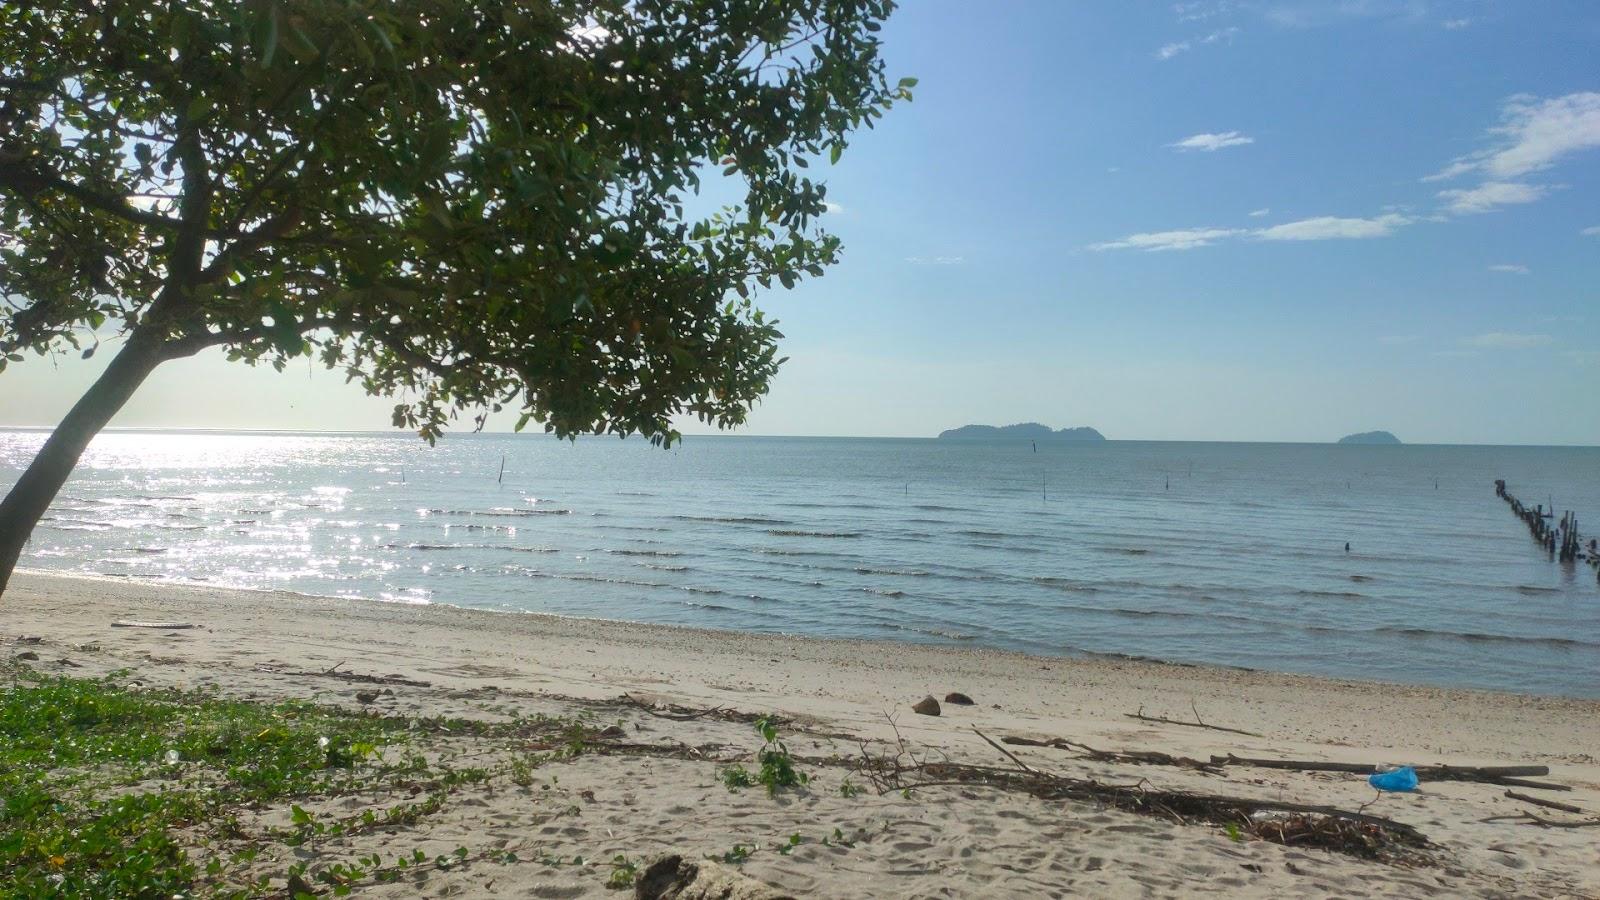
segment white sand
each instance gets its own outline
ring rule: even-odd
[[[821,640],[48,576],[17,574],[0,605],[0,640],[41,635],[39,669],[82,675],[129,667],[149,684],[217,687],[239,697],[297,696],[353,707],[358,686],[328,678],[291,677],[267,671],[343,669],[429,681],[430,687],[398,687],[388,712],[494,718],[507,711],[572,715],[583,703],[631,695],[693,706],[783,712],[802,723],[788,737],[796,754],[856,753],[855,739],[892,739],[887,713],[916,748],[986,765],[1010,764],[974,734],[1064,737],[1105,750],[1157,750],[1204,759],[1211,754],[1425,764],[1546,764],[1571,793],[1527,792],[1600,811],[1600,702],[1335,680],[1224,669],[1120,661],[1064,659],[877,642]],[[1414,825],[1436,843],[1437,866],[1404,867],[1254,840],[1234,842],[1219,829],[975,787],[936,787],[902,795],[841,797],[842,768],[817,769],[811,788],[770,798],[757,789],[732,794],[721,785],[716,761],[587,754],[557,767],[558,785],[471,787],[414,829],[325,842],[308,851],[314,864],[371,853],[510,846],[525,862],[509,865],[481,863],[359,893],[374,896],[616,897],[603,886],[610,866],[546,865],[538,858],[643,859],[665,851],[722,855],[737,843],[759,846],[741,870],[802,897],[1233,896],[1433,896],[1600,897],[1600,828],[1548,829],[1520,822],[1478,820],[1531,809],[1490,784],[1431,782],[1415,795],[1387,796],[1368,811]],[[1362,776],[1237,768],[1213,776],[1171,767],[1092,763],[1060,750],[1018,747],[1017,756],[1036,769],[1109,781],[1356,808],[1374,797]],[[711,720],[670,721],[636,710],[601,708],[640,742],[757,746],[749,725]],[[1208,722],[1262,734],[1260,738],[1135,721],[1126,712],[1191,719],[1191,704]],[[961,690],[978,702],[934,718],[910,713],[914,700]],[[177,632],[109,627],[117,619],[188,621],[205,627]],[[849,847],[820,841],[837,829],[858,839]],[[797,832],[805,841],[785,856],[774,849]],[[268,861],[262,871],[281,871],[291,860]]]

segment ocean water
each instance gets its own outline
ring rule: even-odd
[[[1554,564],[1492,491],[1499,477],[1522,499],[1577,511],[1587,534],[1600,534],[1600,448],[1447,447],[1123,442],[1071,444],[880,439],[691,437],[671,452],[634,440],[452,434],[432,449],[408,435],[112,432],[99,437],[35,534],[22,565],[44,570],[745,630],[916,641],[1066,655],[1098,653],[1420,683],[1600,697],[1600,590],[1592,568]],[[11,484],[45,436],[41,432],[0,431],[0,491]]]

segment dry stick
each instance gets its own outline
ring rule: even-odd
[[[1216,764],[1156,751],[1106,751],[1062,738],[1039,740],[1015,736],[1006,736],[1001,739],[1003,743],[1010,745],[1047,747],[1085,754],[1091,759],[1102,762],[1165,765],[1183,768],[1191,768],[1207,772],[1215,773],[1219,768]]]
[[[1581,814],[1585,812],[1583,808],[1575,805],[1562,803],[1543,799],[1507,790],[1504,795],[1509,798],[1543,807],[1576,814]]]
[[[1160,717],[1144,716],[1142,705],[1136,713],[1124,714],[1125,717],[1133,718],[1143,721],[1154,722],[1189,727],[1195,727],[1255,737],[1263,737],[1264,735],[1252,732],[1204,723],[1196,712],[1196,722],[1189,722]]]
[[[991,746],[1010,759],[1025,772],[1032,773],[1034,771],[1013,754],[981,732],[976,726],[971,726],[972,730],[981,738]]]
[[[1574,822],[1545,819],[1532,813],[1524,812],[1516,814],[1492,816],[1477,820],[1482,823],[1510,820],[1516,820],[1538,825],[1542,827],[1567,828],[1600,827],[1600,819],[1593,819]]]
[[[1347,763],[1313,760],[1286,760],[1238,757],[1230,753],[1224,756],[1211,755],[1211,763],[1219,765],[1243,765],[1256,767],[1365,774],[1377,772],[1376,765],[1363,763]],[[1413,766],[1419,774],[1428,773],[1436,780],[1446,780],[1452,774],[1471,777],[1500,778],[1511,776],[1536,775],[1541,776],[1548,775],[1550,771],[1547,766],[1532,765],[1475,767],[1469,766],[1433,765]]]

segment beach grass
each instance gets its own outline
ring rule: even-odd
[[[199,896],[248,897],[272,894],[271,874],[238,879],[264,851],[369,829],[409,826],[440,809],[452,789],[502,776],[524,784],[545,760],[581,753],[585,725],[546,718],[496,723],[380,716],[293,700],[270,702],[226,698],[211,690],[150,689],[120,671],[101,678],[52,677],[11,663],[0,698],[0,896],[23,898],[71,896],[113,898]],[[476,855],[464,847],[443,856],[412,849],[391,859],[369,857],[319,869],[317,891],[343,895],[362,880],[387,881],[419,866],[446,867]],[[493,768],[458,765],[439,736],[468,733],[490,739],[555,734],[561,745],[551,753],[508,753]],[[305,809],[332,798],[405,796],[399,804],[365,806],[336,818],[320,817]],[[246,830],[240,823],[245,812],[286,807],[287,827]],[[303,867],[275,874],[306,894],[314,892]]]

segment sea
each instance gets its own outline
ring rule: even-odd
[[[638,439],[559,440],[545,435],[449,434],[432,448],[407,434],[261,433],[113,431],[100,435],[32,537],[21,565],[34,570],[364,599],[812,636],[884,639],[1056,655],[1112,655],[1409,683],[1600,698],[1600,585],[1589,565],[1555,563],[1493,491],[1496,478],[1525,502],[1576,512],[1585,535],[1600,535],[1600,448],[1143,442],[1084,443],[969,440],[690,436],[668,451]],[[0,431],[0,491],[13,483],[46,436],[43,431]]]

